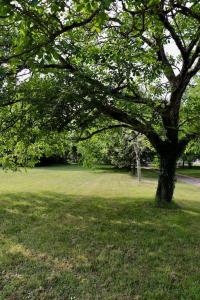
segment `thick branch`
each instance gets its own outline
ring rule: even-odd
[[[13,105],[22,101],[21,99],[19,100],[10,101],[2,103],[0,101],[0,107],[4,107]]]
[[[170,84],[174,86],[176,83],[176,77],[172,67],[165,53],[165,51],[163,46],[164,45],[159,42],[159,46],[158,44],[159,50],[157,52],[158,57],[159,61],[161,61],[164,67],[164,69],[163,70],[166,77],[170,83]]]
[[[97,108],[105,115],[106,115],[120,122],[122,122],[131,126],[133,130],[134,130],[143,134],[148,138],[156,150],[157,150],[162,147],[163,143],[163,142],[159,136],[149,124],[144,124],[142,123],[134,117],[131,116],[124,111],[115,107],[105,104],[101,103],[103,102],[96,101],[95,103]]]
[[[163,71],[166,77],[171,85],[174,85],[176,81],[176,77],[171,64],[170,63],[165,53],[164,47],[162,43],[162,41],[157,38],[155,38],[155,41],[151,40],[148,38],[144,36],[141,36],[141,39],[151,48],[156,51],[158,59],[162,64],[163,66]]]
[[[197,75],[197,73],[200,69],[200,56],[196,61],[195,66],[194,64],[193,68],[191,68],[188,72],[189,77],[192,78],[196,73]]]
[[[187,48],[187,52],[190,56],[191,51],[193,50],[196,45],[197,47],[197,43],[199,43],[200,37],[200,27],[199,27],[195,34],[195,36],[190,43]]]
[[[62,27],[63,28],[57,31],[51,35],[50,40],[52,40],[52,41],[57,37],[62,34],[73,29],[81,27],[88,24],[89,23],[93,20],[96,15],[100,12],[100,8],[97,9],[87,18],[79,22],[74,21],[72,24],[69,24]]]
[[[188,16],[198,20],[199,22],[200,20],[200,13],[198,12],[196,12],[190,8],[182,5],[178,2],[174,5],[174,6],[180,9],[180,12],[184,15],[188,17]]]
[[[122,89],[126,87],[126,84],[124,87],[119,88],[120,87],[115,88],[111,88],[108,86],[106,86],[96,79],[94,79],[85,74],[79,70],[73,65],[71,64],[61,57],[60,56],[60,60],[62,60],[62,64],[49,64],[39,65],[41,64],[36,65],[38,68],[51,69],[51,68],[67,70],[71,71],[73,73],[77,73],[75,74],[81,78],[82,78],[87,82],[94,85],[95,86],[99,87],[101,91],[105,92],[107,95],[112,96],[118,100],[127,101],[132,103],[143,104],[150,106],[154,105],[153,104],[150,100],[145,98],[138,94],[138,93],[134,95],[129,95],[131,94],[121,92],[120,89],[122,88]]]
[[[174,28],[170,23],[167,17],[164,13],[165,12],[160,12],[158,15],[160,20],[163,24],[166,29],[170,32],[172,38],[175,42],[182,55],[182,56],[185,61],[186,55],[186,49],[184,47],[180,38],[176,32]]]

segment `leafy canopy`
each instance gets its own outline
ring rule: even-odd
[[[1,102],[2,106],[12,106],[12,110],[8,109],[4,115],[5,128],[9,128],[10,120],[14,117],[15,122],[12,126],[12,133],[34,134],[35,127],[41,135],[51,131],[59,132],[71,129],[77,129],[81,131],[88,129],[90,133],[103,128],[119,126],[138,131],[146,136],[160,155],[172,149],[177,157],[183,151],[188,142],[198,134],[196,129],[189,131],[185,130],[184,114],[180,113],[180,109],[185,100],[183,96],[192,79],[198,72],[200,68],[200,6],[199,1],[150,0],[142,1],[136,0],[112,1],[108,0],[100,1],[87,0],[73,1],[40,0],[36,1],[19,0],[15,1],[7,1],[1,0],[0,11],[0,21],[2,30],[0,36],[0,52]],[[30,74],[25,80],[20,80],[26,69]],[[189,114],[193,111],[188,104]]]

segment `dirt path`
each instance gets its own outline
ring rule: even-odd
[[[176,176],[178,180],[179,181],[190,184],[200,187],[200,179],[198,178],[196,178],[184,175],[177,174]]]
[[[200,178],[197,178],[189,176],[176,173],[176,177],[179,182],[181,182],[191,184],[195,186],[196,186],[200,187]],[[152,169],[148,167],[143,168],[146,169],[148,169],[153,171],[157,173],[158,175],[159,171],[158,169]]]

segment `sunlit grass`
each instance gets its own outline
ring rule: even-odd
[[[29,299],[33,300],[44,299],[84,299],[114,299],[118,300],[135,299],[195,299],[199,300],[200,290],[200,253],[199,249],[200,233],[200,189],[191,185],[177,184],[175,199],[180,208],[174,209],[159,209],[154,206],[154,195],[156,187],[156,180],[147,176],[140,185],[136,179],[127,173],[105,168],[92,170],[72,166],[68,167],[37,168],[26,172],[16,173],[0,171],[0,284],[0,299]]]

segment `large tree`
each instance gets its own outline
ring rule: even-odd
[[[148,0],[144,1],[134,0],[113,1],[109,0],[96,1],[92,0],[59,0],[28,0],[7,1],[1,0],[0,19],[2,31],[0,39],[1,43],[0,58],[2,73],[14,73],[19,75],[21,70],[25,69],[30,71],[29,86],[31,92],[27,93],[26,84],[24,88],[26,93],[22,91],[24,84],[19,85],[19,80],[15,82],[15,90],[21,89],[17,98],[13,96],[11,103],[25,99],[35,107],[40,117],[47,112],[46,120],[59,122],[59,130],[65,130],[68,123],[75,124],[81,128],[93,125],[94,120],[99,127],[102,119],[107,127],[124,126],[145,135],[149,140],[157,152],[160,158],[160,171],[156,199],[160,203],[171,202],[174,190],[174,182],[176,163],[186,146],[197,134],[196,130],[185,132],[182,127],[188,122],[180,112],[183,96],[192,79],[198,72],[200,68],[200,6],[199,1],[167,0]],[[2,105],[6,105],[5,99]]]

